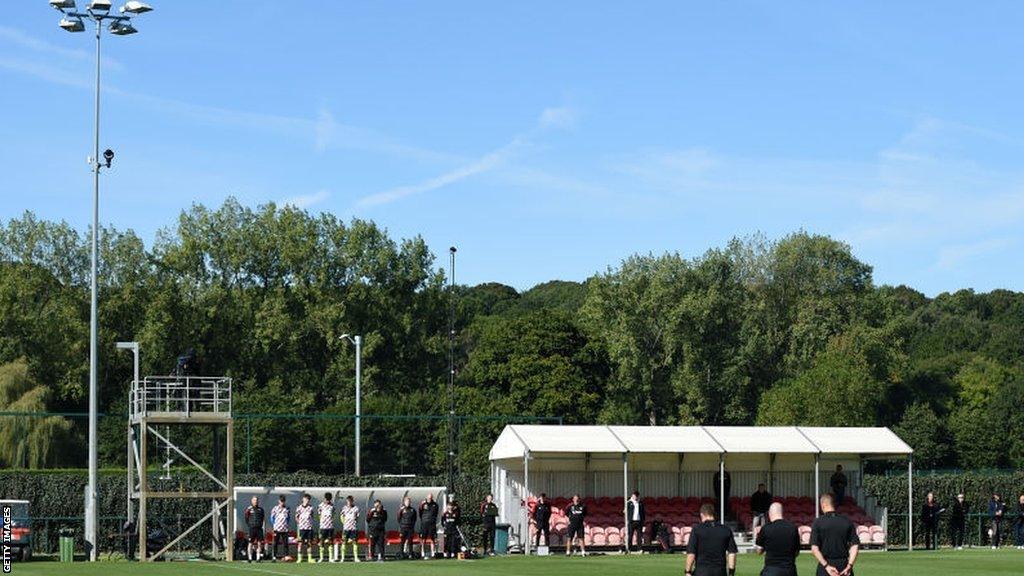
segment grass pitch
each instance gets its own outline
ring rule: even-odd
[[[19,576],[183,576],[190,575],[213,576],[313,576],[335,574],[454,576],[634,576],[680,576],[683,571],[684,555],[670,555],[565,557],[559,556],[541,558],[516,556],[491,558],[471,561],[451,561],[439,560],[349,564],[221,563],[183,562],[142,564],[117,562],[62,564],[54,562],[33,562],[26,564],[14,564],[12,574]],[[1024,574],[1024,551],[1012,549],[976,549],[964,551],[914,552],[866,552],[858,561],[856,571],[857,576],[937,576],[941,575],[978,576]],[[737,575],[756,576],[762,567],[762,558],[751,553],[739,556]],[[801,575],[813,576],[816,564],[810,554],[805,552],[800,555],[798,567]]]

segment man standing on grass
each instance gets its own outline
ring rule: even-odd
[[[437,525],[439,514],[439,505],[435,500],[433,494],[428,494],[425,500],[421,503],[419,511],[420,521],[420,529],[421,555],[422,559],[427,560],[436,556]],[[426,544],[428,540],[430,543],[430,555],[426,554]]]
[[[1017,511],[1016,528],[1015,543],[1018,549],[1024,550],[1024,494],[1019,495]]]
[[[810,541],[812,553],[818,562],[817,576],[852,576],[854,566],[859,550],[859,541],[854,524],[847,518],[835,512],[835,500],[831,493],[820,496],[820,507],[823,514],[813,522]]]
[[[273,557],[274,561],[285,558],[288,554],[289,550],[289,545],[288,541],[291,510],[286,504],[286,495],[279,495],[279,503],[271,510],[271,523],[274,531],[273,552]],[[279,553],[279,546],[283,547],[283,553]]]
[[[355,505],[353,497],[350,495],[346,497],[346,504],[341,511],[341,515],[343,534],[343,542],[341,548],[340,560],[344,562],[345,550],[347,545],[351,544],[351,550],[354,562],[360,562],[358,551],[358,521],[360,514],[359,508]]]
[[[991,522],[990,536],[992,549],[997,549],[1001,544],[1002,532],[1002,528],[1006,507],[999,494],[995,493],[989,503],[988,512]]]
[[[262,561],[265,519],[265,511],[259,504],[258,497],[252,496],[250,506],[245,509],[244,516],[248,531],[247,561],[252,562],[254,558],[258,562]]]
[[[954,548],[961,551],[963,548],[967,516],[969,512],[969,505],[965,500],[964,493],[959,493],[952,505],[950,520],[951,543]]]
[[[310,502],[312,497],[307,493],[303,493],[301,502],[296,509],[296,522],[298,534],[297,555],[296,561],[301,563],[303,547],[307,552],[307,562],[313,562],[312,550],[313,532],[313,522],[314,510]]]
[[[938,549],[938,544],[936,535],[939,517],[940,513],[944,511],[936,500],[932,492],[927,493],[926,500],[922,506],[921,514],[921,518],[924,529],[925,549]]]
[[[494,551],[496,528],[496,522],[498,514],[498,507],[493,501],[493,494],[486,494],[484,502],[481,503],[480,510],[484,532],[484,555],[493,555]]]
[[[411,506],[411,499],[407,496],[403,499],[403,503],[398,512],[397,517],[400,535],[400,557],[405,558],[412,558],[414,553],[413,546],[413,536],[416,528],[417,512],[415,508]]]
[[[332,501],[333,497],[331,493],[327,492],[324,497],[318,508],[319,520],[319,555],[318,562],[324,562],[325,547],[328,551],[330,562],[337,562],[337,546],[333,546],[334,532],[334,506]]]
[[[454,503],[448,502],[445,512],[441,515],[441,521],[444,533],[444,549],[445,557],[450,559],[456,557],[459,551],[459,514],[454,508]]]
[[[535,505],[533,513],[533,518],[535,525],[535,547],[540,547],[541,535],[543,532],[545,545],[549,545],[550,533],[550,519],[552,511],[550,503],[547,501],[546,494],[542,493]]]
[[[643,529],[646,517],[646,507],[640,499],[640,495],[638,491],[634,491],[631,495],[626,507],[627,525],[627,533],[626,550],[628,554],[635,537],[638,551],[642,552],[643,540]]]
[[[768,511],[769,522],[761,528],[756,538],[756,544],[759,553],[765,556],[764,567],[760,576],[797,576],[795,561],[799,554],[801,545],[798,530],[795,525],[783,518],[783,505],[777,502],[770,505]]]
[[[373,506],[367,514],[367,521],[370,543],[370,548],[368,560],[380,562],[384,561],[386,541],[386,525],[388,516],[387,512],[383,507],[381,500],[378,499],[374,501]]]
[[[716,520],[716,513],[714,505],[707,503],[702,505],[699,511],[701,523],[694,527],[688,543],[685,572],[686,576],[735,576],[737,548],[732,530]]]
[[[580,500],[580,496],[576,493],[572,498],[572,502],[567,510],[567,514],[569,522],[567,537],[567,544],[566,555],[571,556],[574,542],[578,539],[581,556],[586,557],[585,538],[585,518],[587,513],[586,506]]]

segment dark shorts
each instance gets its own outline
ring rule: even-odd
[[[275,531],[274,534],[275,539],[287,541],[290,534],[286,531]]]
[[[400,532],[400,538],[404,540],[411,540],[413,537],[415,532],[414,527],[410,526],[401,527]]]
[[[567,536],[568,539],[578,538],[583,539],[585,534],[584,526],[582,523],[578,525],[572,524],[568,525]]]
[[[248,536],[250,541],[262,541],[264,538],[264,533],[263,528],[259,527],[250,527]]]
[[[313,531],[310,529],[303,529],[298,531],[299,539],[300,541],[307,542],[311,541],[313,538]]]
[[[332,540],[334,535],[334,529],[325,529],[321,528],[319,532],[319,539],[323,542]]]
[[[419,533],[421,540],[430,540],[432,541],[436,539],[437,530],[436,526],[429,525],[423,526],[421,525],[420,531]]]
[[[358,530],[345,530],[343,534],[345,540],[350,541],[354,541],[358,539]]]
[[[725,568],[717,567],[700,566],[696,566],[694,572],[694,576],[727,576],[727,571]]]

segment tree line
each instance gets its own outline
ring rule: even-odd
[[[137,340],[141,343],[144,374],[168,374],[179,354],[194,347],[204,373],[234,378],[236,413],[352,415],[354,408],[354,350],[339,338],[342,333],[363,334],[363,403],[366,414],[408,416],[364,421],[363,469],[372,473],[442,473],[445,459],[447,386],[447,327],[450,296],[456,304],[456,385],[460,465],[465,473],[486,470],[486,453],[505,421],[532,416],[559,416],[567,423],[891,426],[914,447],[919,467],[1024,467],[1024,411],[1024,294],[1003,289],[981,294],[966,289],[929,298],[910,287],[875,285],[870,265],[855,258],[848,244],[802,231],[777,239],[742,237],[690,259],[675,252],[634,255],[583,282],[551,281],[522,292],[498,283],[456,287],[450,295],[443,270],[422,238],[395,240],[374,223],[269,204],[251,208],[230,199],[218,208],[192,205],[148,247],[132,230],[101,230],[100,325],[101,458],[105,465],[123,464],[130,356],[114,350],[116,340]],[[0,412],[78,412],[86,407],[88,374],[89,238],[66,223],[41,220],[28,212],[0,227]],[[248,421],[245,451],[255,470],[311,470],[339,473],[351,471],[351,420],[343,418],[315,419],[258,418]],[[64,418],[0,417],[0,464],[6,467],[81,466],[84,426]]]

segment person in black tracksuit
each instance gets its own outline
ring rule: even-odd
[[[957,496],[951,507],[950,523],[951,545],[957,549],[963,549],[966,524],[967,516],[969,512],[969,505],[965,500],[964,494],[960,493]]]
[[[732,530],[728,527],[716,521],[716,514],[715,507],[711,504],[703,504],[699,511],[701,523],[693,528],[688,542],[685,572],[687,576],[734,576],[735,572],[737,548]]]
[[[533,519],[535,523],[535,546],[539,547],[541,535],[543,532],[545,545],[549,545],[550,528],[551,506],[546,497],[546,494],[542,493],[535,506],[533,513]]]
[[[1020,495],[1018,500],[1016,526],[1015,531],[1015,543],[1018,548],[1024,549],[1024,495]]]
[[[568,508],[566,513],[569,521],[566,543],[566,554],[571,556],[574,541],[578,540],[580,549],[582,556],[586,556],[585,539],[585,520],[587,512],[586,505],[582,503],[578,494],[572,497],[572,502]]]
[[[367,526],[370,538],[370,557],[379,562],[384,562],[386,539],[386,525],[388,516],[386,511],[383,507],[379,499],[374,501],[373,507],[366,515]]]
[[[433,494],[428,494],[419,506],[420,527],[421,557],[423,559],[433,558],[436,554],[436,546],[437,524],[439,516],[439,505],[435,500]],[[428,556],[426,552],[426,542],[429,541],[431,551]]]
[[[480,511],[484,532],[484,554],[494,555],[494,551],[496,528],[496,521],[499,513],[497,505],[493,501],[493,494],[487,494],[484,501],[480,506]]]
[[[634,491],[627,503],[626,509],[627,523],[627,531],[626,550],[628,554],[635,537],[637,550],[642,550],[643,542],[643,533],[646,517],[646,508],[644,504],[640,499],[639,491]]]
[[[244,514],[245,523],[248,529],[247,561],[251,562],[254,559],[258,562],[262,561],[264,537],[265,515],[265,510],[260,506],[257,496],[252,496],[250,506],[245,509]]]
[[[813,522],[811,536],[811,550],[818,562],[817,576],[830,576],[828,569],[830,566],[841,573],[847,571],[848,576],[853,576],[853,568],[859,552],[859,541],[854,524],[847,517],[835,513],[835,497],[828,492],[820,497],[820,506],[823,514]]]
[[[781,503],[772,503],[767,512],[769,522],[761,528],[757,535],[755,543],[759,550],[765,557],[765,561],[761,576],[797,576],[795,561],[800,551],[801,544],[798,530],[795,525],[783,518],[783,508]]]
[[[944,510],[935,499],[934,494],[929,492],[923,505],[921,511],[921,519],[924,529],[925,549],[937,549],[937,528],[940,513]]]
[[[415,531],[418,514],[415,508],[411,506],[411,500],[408,496],[403,499],[403,504],[398,511],[397,518],[399,524],[400,538],[400,551],[399,553],[402,558],[411,558],[413,554],[413,536]]]
[[[458,555],[459,547],[459,514],[454,508],[454,504],[449,503],[441,517],[441,523],[444,534],[444,552],[446,558],[453,558]]]

